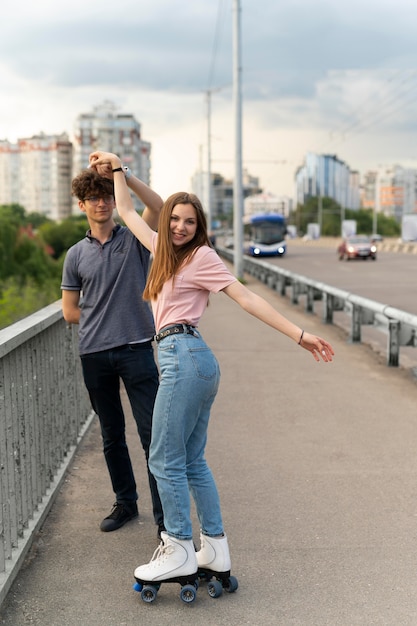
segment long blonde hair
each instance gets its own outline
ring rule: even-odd
[[[198,248],[204,245],[211,246],[207,231],[207,223],[201,202],[196,195],[185,192],[179,192],[172,194],[164,203],[160,215],[158,229],[158,242],[143,294],[144,300],[154,300],[161,291],[164,284],[170,279],[175,277],[180,267],[191,259]],[[197,222],[196,233],[192,240],[183,246],[177,247],[173,245],[170,227],[172,211],[177,204],[191,204],[195,210]]]

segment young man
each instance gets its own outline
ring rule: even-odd
[[[79,347],[84,379],[93,408],[100,420],[104,454],[116,500],[110,515],[102,521],[100,527],[103,532],[114,531],[138,516],[136,484],[125,436],[125,419],[119,391],[121,378],[126,389],[141,442],[148,461],[153,407],[158,385],[158,373],[151,342],[155,331],[151,310],[142,297],[149,265],[149,253],[127,228],[116,224],[113,217],[115,206],[113,180],[92,169],[85,169],[72,181],[72,194],[77,197],[80,210],[85,213],[90,227],[85,237],[68,250],[64,264],[62,282],[62,303],[64,319],[70,324],[79,324]],[[142,216],[152,229],[156,230],[162,201],[161,197],[124,168],[129,187],[142,201],[146,207]],[[153,512],[159,535],[164,528],[162,508],[154,476],[147,470],[153,505]]]

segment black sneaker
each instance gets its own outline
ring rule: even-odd
[[[116,502],[113,506],[113,508],[109,516],[104,519],[101,523],[100,528],[103,532],[108,532],[116,530],[123,526],[127,522],[137,517],[138,517],[138,508],[136,502],[133,502],[129,505]]]

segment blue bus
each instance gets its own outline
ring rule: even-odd
[[[249,216],[244,216],[244,230],[245,236],[244,249],[244,253],[254,257],[265,256],[283,256],[286,251],[286,245],[285,236],[287,233],[287,229],[285,217],[279,214],[273,213],[266,213],[264,214],[257,214]]]

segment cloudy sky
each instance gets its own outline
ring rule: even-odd
[[[119,112],[134,114],[142,126],[142,138],[152,143],[152,184],[163,196],[190,187],[190,177],[207,159],[207,91],[211,93],[211,140],[212,170],[233,177],[235,136],[233,93],[233,0],[102,0],[98,3],[74,0],[66,4],[53,0],[21,0],[18,4],[4,3],[0,23],[0,139],[14,140],[40,133],[72,133],[77,114],[88,112],[107,99],[114,102]],[[243,166],[260,179],[261,186],[271,193],[292,195],[295,169],[301,164],[307,151],[334,154],[362,173],[379,165],[395,163],[417,167],[417,2],[413,0],[349,0],[240,0],[241,12]]]

